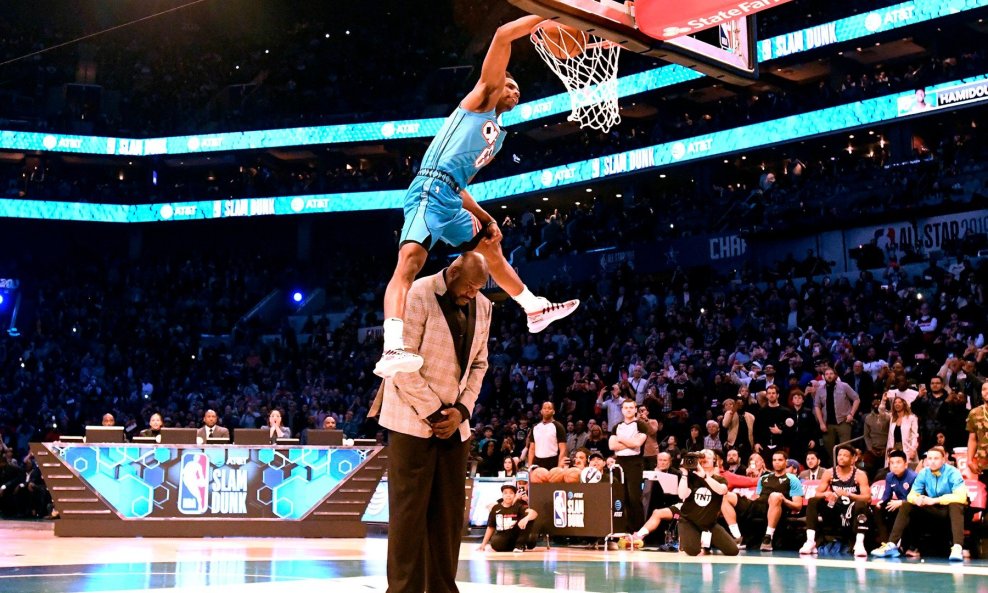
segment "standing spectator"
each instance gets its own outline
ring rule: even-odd
[[[895,397],[891,404],[891,415],[886,450],[896,449],[904,451],[909,462],[918,462],[918,452],[919,442],[917,417],[911,411],[909,403],[903,397]]]
[[[746,459],[752,452],[755,417],[751,413],[744,410],[744,400],[729,398],[724,401],[724,415],[721,423],[726,430],[724,449],[737,449],[740,459]]]
[[[858,396],[850,386],[838,380],[836,372],[828,366],[824,371],[824,381],[814,386],[814,402],[815,411],[821,430],[824,435],[824,455],[830,457],[836,444],[851,440],[852,428],[858,408],[860,402]]]
[[[611,385],[609,389],[601,389],[596,402],[597,407],[605,413],[607,418],[608,427],[613,427],[622,421],[621,407],[624,400],[628,398],[631,394],[625,393],[621,382],[617,382]],[[605,398],[605,392],[608,392],[609,397]]]
[[[981,387],[982,404],[970,411],[966,423],[966,429],[969,433],[967,447],[967,456],[968,474],[973,477],[978,476],[981,482],[988,485],[988,383],[983,383]]]
[[[885,466],[890,418],[886,405],[887,401],[887,392],[885,392],[880,400],[871,400],[869,413],[864,417],[864,432],[865,450],[863,454],[863,460],[871,475],[874,475],[874,469]]]
[[[797,388],[790,391],[789,406],[793,413],[794,425],[790,434],[789,443],[789,453],[790,457],[798,460],[806,458],[808,451],[818,452],[821,446],[820,432],[819,425],[813,411],[812,402],[808,406],[803,391]]]
[[[657,456],[659,452],[659,446],[657,438],[659,427],[658,421],[649,417],[648,405],[638,405],[638,418],[648,426],[647,436],[643,450],[643,457],[644,469],[647,471],[655,470],[657,463]]]
[[[855,360],[852,366],[852,371],[844,376],[844,382],[848,384],[859,396],[861,400],[860,409],[871,410],[871,403],[876,394],[875,384],[871,374],[865,371],[864,364],[861,360]]]
[[[765,405],[758,409],[755,419],[755,451],[761,453],[770,455],[774,450],[787,447],[787,438],[795,424],[792,411],[779,402],[779,388],[774,384],[768,386],[765,391]]]

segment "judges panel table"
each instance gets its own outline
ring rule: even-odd
[[[386,468],[385,448],[378,446],[335,447],[289,446],[89,444],[83,443],[31,443],[31,447],[61,518],[54,525],[56,536],[165,537],[245,536],[310,537],[365,537],[366,528],[361,518]]]

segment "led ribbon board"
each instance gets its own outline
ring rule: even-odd
[[[979,103],[988,98],[988,75],[980,75],[926,88],[923,93],[905,92],[867,100],[614,154],[471,185],[469,190],[480,201],[500,199],[669,166],[685,162],[862,127],[899,118],[925,115],[942,109],[962,107]],[[138,223],[177,220],[214,219],[296,214],[311,214],[400,208],[404,190],[385,191],[135,205],[88,204],[38,201],[16,199],[0,200],[0,216],[12,218]]]
[[[254,518],[303,519],[365,460],[370,451],[356,448],[336,449],[298,447],[289,449],[218,447],[193,448],[143,447],[128,445],[88,445],[52,449],[66,464],[123,519],[163,519],[189,517],[235,520]]]
[[[175,155],[213,152],[433,137],[442,126],[442,118],[382,122],[143,139],[131,139],[36,133],[32,132],[0,131],[0,150],[23,150],[123,156]],[[837,43],[841,43],[987,6],[988,0],[914,0],[864,14],[854,16],[763,40],[757,44],[758,62],[764,62]],[[618,96],[626,97],[701,78],[703,74],[678,65],[670,65],[618,78]],[[562,93],[524,103],[501,117],[505,126],[570,112],[571,107],[569,94]]]

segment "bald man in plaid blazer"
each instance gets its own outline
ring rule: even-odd
[[[479,292],[488,280],[488,267],[482,255],[468,251],[440,273],[415,280],[406,300],[403,338],[408,349],[424,357],[423,367],[414,373],[399,373],[383,382],[368,415],[379,415],[379,424],[389,430],[389,506],[388,593],[457,592],[455,580],[464,514],[465,482],[470,434],[469,420],[488,366],[487,360],[491,302]]]

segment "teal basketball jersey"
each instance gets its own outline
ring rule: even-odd
[[[441,129],[429,146],[422,160],[421,168],[438,170],[451,174],[461,188],[465,188],[480,169],[493,159],[503,144],[506,132],[500,125],[495,110],[477,114],[459,107],[446,119]]]

